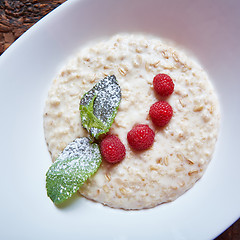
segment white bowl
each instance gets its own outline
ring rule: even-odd
[[[3,239],[97,239],[200,239],[213,239],[240,217],[240,195],[239,186],[240,180],[239,141],[240,129],[239,124],[240,120],[239,107],[240,100],[239,61],[240,51],[239,42],[240,36],[239,1],[207,1],[171,0],[167,1],[141,0],[69,0],[36,24],[13,44],[0,58],[0,72],[1,136],[0,140],[1,148],[1,212],[0,235]],[[189,191],[172,203],[164,204],[152,209],[137,211],[127,211],[112,209],[82,198],[74,199],[70,205],[63,208],[56,208],[47,196],[45,188],[45,174],[51,163],[43,135],[42,116],[44,103],[50,83],[61,65],[83,44],[96,38],[109,36],[119,32],[134,32],[148,33],[172,40],[190,50],[199,60],[209,73],[219,95],[222,115],[220,135],[214,157],[202,179]]]

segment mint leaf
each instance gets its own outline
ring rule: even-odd
[[[47,193],[51,200],[56,204],[61,203],[72,196],[80,187],[85,181],[97,171],[100,166],[102,159],[98,144],[92,143],[89,138],[83,137],[84,138],[79,138],[70,143],[63,151],[49,169],[46,174],[46,183]]]
[[[98,82],[91,90],[84,94],[80,102],[81,117],[82,125],[93,137],[97,139],[100,135],[108,132],[115,118],[121,99],[121,90],[114,75],[106,77]]]
[[[81,105],[80,104],[81,116],[82,123],[87,129],[91,129],[91,127],[102,129],[106,129],[106,127],[93,113],[93,104],[96,97],[95,95],[87,106]]]

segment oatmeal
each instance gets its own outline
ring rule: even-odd
[[[123,161],[114,165],[103,161],[96,174],[88,180],[79,190],[82,195],[90,199],[97,201],[114,208],[135,209],[150,208],[165,202],[173,201],[194,185],[197,180],[202,176],[212,156],[217,138],[219,125],[219,106],[216,94],[207,74],[195,60],[190,58],[183,50],[174,47],[158,38],[139,34],[119,34],[110,39],[93,44],[82,49],[77,54],[62,70],[52,83],[46,103],[44,117],[44,128],[46,141],[53,160],[57,158],[58,154],[75,138],[88,136],[87,132],[81,125],[79,106],[80,100],[84,93],[88,91],[101,79],[110,75],[115,75],[121,88],[122,98],[115,120],[109,132],[118,136],[126,148],[126,155]],[[172,79],[175,85],[175,89],[172,95],[167,98],[167,102],[173,107],[173,116],[170,122],[166,127],[158,128],[153,124],[148,114],[150,106],[161,99],[154,91],[152,81],[155,75],[160,73],[168,74]],[[127,143],[127,134],[135,124],[148,124],[155,133],[155,139],[151,148],[142,152],[133,151]]]

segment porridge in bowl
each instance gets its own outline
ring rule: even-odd
[[[114,75],[121,89],[121,101],[115,118],[109,133],[118,137],[126,148],[126,155],[121,162],[114,164],[109,163],[103,160],[97,172],[86,180],[79,190],[81,195],[114,208],[131,209],[137,209],[150,208],[166,202],[173,201],[193,186],[202,176],[211,160],[218,134],[220,114],[217,96],[207,74],[195,59],[191,57],[183,50],[156,37],[142,34],[118,34],[109,39],[89,45],[81,49],[77,54],[61,71],[52,83],[45,106],[44,119],[44,128],[46,141],[53,160],[54,161],[69,143],[78,138],[88,136],[88,132],[82,127],[79,106],[80,101],[84,94],[105,77]],[[153,131],[155,135],[154,141],[151,147],[145,150],[139,151],[134,150],[128,143],[127,134],[136,124],[144,124],[149,126]],[[169,123],[163,127],[156,126],[149,115],[149,109],[156,102],[161,100],[167,101],[173,109],[173,116]],[[159,73],[167,74],[174,82],[174,91],[169,97],[161,97],[154,91],[153,78]]]

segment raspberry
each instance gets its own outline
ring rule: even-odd
[[[124,159],[126,152],[126,151],[125,147],[121,141],[117,136],[111,135],[107,135],[101,142],[100,147],[101,153],[103,157],[107,162],[112,163],[116,163],[121,161]]]
[[[168,96],[172,94],[174,90],[174,84],[170,76],[169,76],[165,74],[159,74],[155,76],[153,80],[153,86],[156,92],[161,96]]]
[[[128,132],[127,136],[128,142],[131,147],[136,150],[145,150],[152,146],[154,140],[155,134],[151,128],[148,125],[140,124],[132,128],[132,130]]]
[[[153,123],[158,126],[161,127],[165,126],[171,119],[173,114],[173,112],[172,108],[167,102],[163,101],[159,101],[159,102],[154,103],[150,108],[149,114],[151,118]]]

